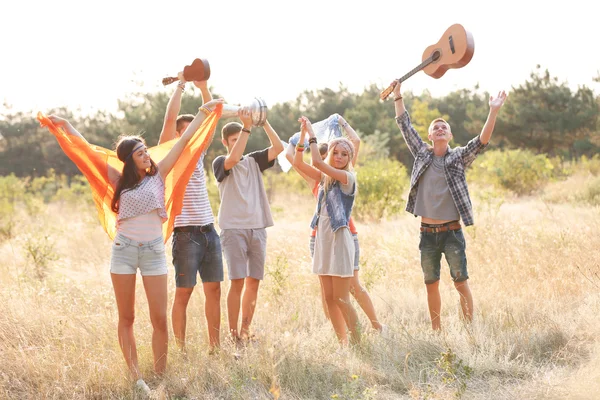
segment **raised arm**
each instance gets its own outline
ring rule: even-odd
[[[416,131],[412,125],[401,96],[401,83],[397,82],[394,88],[394,100],[396,116],[395,118],[407,145],[409,149],[414,157],[427,146]]]
[[[338,169],[328,164],[323,160],[321,158],[316,140],[316,138],[310,122],[306,117],[302,117],[306,126],[306,130],[310,138],[309,143],[311,153],[312,163],[314,167],[322,173],[324,173],[334,179],[339,181],[343,184],[348,184],[348,176],[345,170]]]
[[[178,117],[180,111],[182,94],[185,88],[185,81],[180,80],[167,105],[167,108],[164,119],[163,126],[159,139],[159,145],[177,137],[176,128],[177,117]],[[208,89],[207,81],[194,81],[194,85],[201,90],[202,102],[203,104],[213,100],[212,95]]]
[[[500,109],[503,105],[506,99],[507,95],[504,91],[498,93],[497,97],[490,96],[489,104],[490,108],[488,116],[481,133],[476,137],[470,140],[462,149],[462,157],[464,166],[467,167],[472,164],[472,163],[480,153],[488,144],[491,138],[494,128],[497,116]]]
[[[507,97],[506,91],[499,92],[497,97],[490,96],[489,103],[490,110],[486,121],[480,135],[480,139],[483,144],[487,144],[490,140],[493,132],[497,116],[500,109],[503,105]]]
[[[227,171],[231,170],[241,159],[245,150],[250,135],[250,131],[252,127],[252,122],[251,111],[247,106],[238,110],[238,116],[242,122],[243,128],[239,135],[239,136],[229,151],[224,161],[224,170]]]
[[[78,137],[84,141],[84,142],[89,143],[80,132],[75,129],[70,122],[65,119],[53,115],[49,115],[48,118],[58,127],[62,127],[67,134]],[[120,180],[121,173],[113,167],[107,164],[108,170],[108,178],[109,182],[115,190],[117,185],[119,178]]]
[[[271,144],[268,151],[268,158],[269,162],[275,159],[284,149],[283,143],[281,141],[278,135],[267,120],[263,126],[263,127],[268,137]]]
[[[160,173],[163,180],[171,170],[187,144],[199,128],[204,120],[206,119],[207,115],[204,111],[199,110],[197,114],[181,136],[181,137],[162,160],[158,164],[159,173]],[[213,100],[200,107],[212,110],[217,103],[222,103],[222,100]]]
[[[161,131],[158,144],[161,144],[170,140],[176,138],[176,121],[180,110],[182,93],[183,93],[185,86],[185,81],[179,81],[177,87],[173,93],[167,105],[167,109],[165,114],[162,131]]]
[[[342,116],[339,116],[338,122],[344,131],[348,136],[349,139],[352,143],[354,147],[354,157],[352,161],[352,165],[356,167],[361,141],[358,135],[354,129],[348,123]]]
[[[296,150],[294,154],[295,147],[290,144],[288,148],[288,153],[290,152],[289,148],[292,147],[291,153],[293,154],[292,165],[297,172],[305,179],[311,190],[315,183],[320,181],[322,176],[319,170],[304,162],[303,155],[304,150],[300,151]],[[298,120],[301,122],[301,129],[300,138],[297,144],[304,144],[306,138],[307,132],[306,124],[303,117]],[[317,151],[318,154],[318,148]]]
[[[212,100],[213,100],[212,94],[210,92],[208,88],[207,82],[206,80],[204,81],[195,81],[193,82],[195,86],[199,89],[200,89],[203,103],[206,103]]]

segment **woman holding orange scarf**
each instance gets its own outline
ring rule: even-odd
[[[118,333],[120,347],[131,374],[138,388],[147,393],[151,390],[142,378],[138,365],[135,340],[133,332],[136,272],[140,269],[148,303],[151,322],[153,327],[152,346],[154,357],[154,371],[160,376],[166,369],[168,341],[167,316],[167,270],[163,231],[163,225],[168,219],[165,203],[165,183],[169,174],[184,151],[190,151],[188,144],[208,116],[222,100],[213,100],[203,106],[178,141],[173,144],[161,160],[155,163],[150,156],[144,140],[138,136],[122,136],[116,145],[116,155],[123,164],[122,172],[108,162],[98,169],[107,168],[108,192],[113,194],[110,204],[111,211],[116,214],[116,232],[111,253],[111,276],[119,314]],[[65,151],[83,172],[93,163],[91,155],[89,163],[80,156],[96,149],[87,143],[81,134],[66,120],[56,116],[40,117],[42,123],[50,126]],[[73,136],[74,143],[79,143],[79,159],[72,157],[73,150],[69,148],[69,138],[60,138],[55,131]],[[86,176],[95,187],[94,194],[97,198],[98,187]]]

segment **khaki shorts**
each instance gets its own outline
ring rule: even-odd
[[[266,247],[267,235],[265,227],[260,229],[223,229],[220,234],[221,246],[227,263],[229,279],[243,279],[247,277],[262,280],[264,276],[264,269],[266,257]]]

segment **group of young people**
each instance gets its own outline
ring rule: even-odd
[[[274,225],[261,173],[272,166],[285,146],[267,120],[263,127],[270,142],[269,148],[244,154],[253,126],[250,109],[244,107],[238,112],[239,122],[229,122],[221,130],[221,140],[228,152],[211,162],[221,199],[218,215],[219,235],[215,228],[215,219],[209,202],[204,167],[205,150],[199,159],[186,187],[181,212],[175,216],[172,249],[176,288],[171,317],[174,336],[179,348],[185,349],[187,306],[200,274],[205,298],[205,312],[210,352],[220,347],[221,283],[224,279],[223,254],[227,265],[230,284],[226,302],[230,336],[237,344],[252,340],[251,327],[266,259],[267,228]],[[122,172],[108,166],[108,181],[114,192],[111,207],[116,216],[116,235],[112,245],[110,268],[119,316],[118,337],[120,346],[131,375],[140,389],[150,391],[139,370],[133,330],[136,272],[140,270],[147,298],[153,331],[152,342],[155,372],[160,375],[166,369],[168,342],[167,313],[167,266],[162,226],[168,217],[165,206],[165,179],[202,123],[222,100],[213,100],[206,81],[194,83],[202,93],[203,104],[196,115],[179,115],[182,94],[187,82],[180,81],[168,103],[159,143],[175,142],[166,155],[155,164],[142,137],[122,136],[116,144],[116,153],[123,166]],[[313,262],[313,272],[319,276],[324,312],[331,322],[340,343],[358,343],[361,331],[357,314],[350,300],[352,293],[376,331],[385,333],[387,329],[378,319],[369,294],[360,283],[358,276],[360,252],[356,228],[351,215],[358,188],[354,167],[358,159],[360,140],[353,128],[341,116],[338,121],[346,135],[326,143],[318,143],[310,121],[304,116],[299,118],[300,138],[297,145],[288,145],[285,155],[295,169],[306,181],[317,202],[311,222],[310,249]],[[473,316],[473,300],[467,281],[468,277],[464,238],[460,222],[467,226],[473,224],[473,213],[464,171],[489,142],[498,112],[507,97],[504,91],[489,99],[490,112],[481,134],[462,147],[449,148],[452,135],[449,124],[442,119],[433,120],[429,128],[428,137],[432,144],[426,144],[412,126],[397,83],[394,89],[396,121],[415,159],[406,211],[421,217],[421,238],[419,246],[432,328],[439,329],[441,304],[439,288],[441,254],[445,254],[455,286],[459,293],[464,318],[469,322]],[[83,136],[67,121],[57,116],[48,116],[54,125],[83,140]],[[312,162],[306,164],[303,154],[309,148]]]

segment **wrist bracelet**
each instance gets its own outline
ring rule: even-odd
[[[397,101],[402,99],[403,98],[401,95],[397,97],[395,97],[394,101]]]
[[[316,144],[317,142],[317,141],[316,137],[312,137],[308,139],[308,141],[309,145],[313,143]]]
[[[202,107],[199,107],[199,111],[202,111],[207,117],[211,112],[211,110],[204,106],[200,106]]]
[[[251,130],[250,129],[242,128],[242,130],[240,130],[249,134],[251,134]]]
[[[304,145],[303,147],[296,147],[296,151],[301,152],[303,152],[305,149]]]

